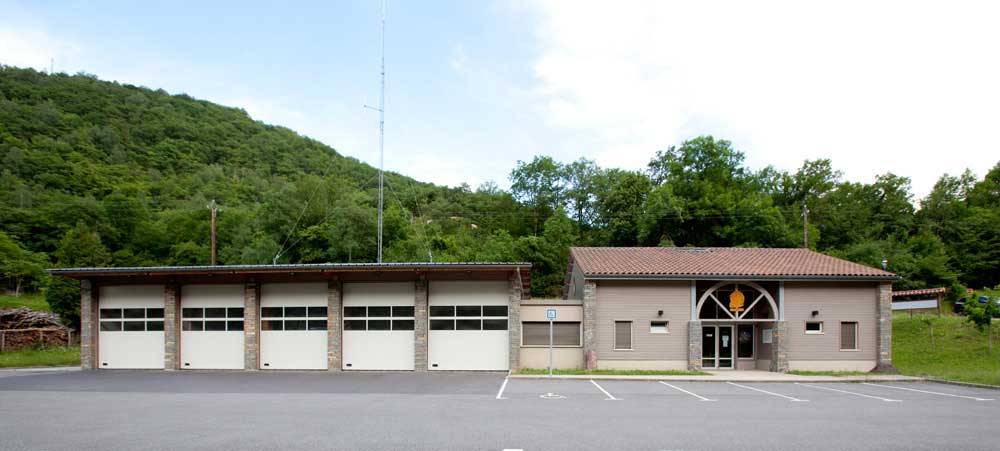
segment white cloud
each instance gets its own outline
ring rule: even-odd
[[[841,2],[833,3],[782,2],[538,2],[541,18],[535,32],[542,50],[535,66],[537,93],[551,127],[579,131],[591,139],[589,153],[605,166],[642,168],[655,151],[702,133],[732,140],[755,168],[769,164],[793,170],[806,158],[831,158],[850,180],[870,182],[876,174],[888,171],[911,177],[917,197],[925,195],[942,172],[958,173],[970,166],[983,173],[1000,159],[1000,149],[992,133],[1000,121],[1000,61],[995,55],[1000,29],[993,24],[1000,10],[994,3]]]
[[[48,72],[54,64],[56,72],[63,71],[59,66],[63,59],[75,57],[79,53],[80,49],[78,45],[61,39],[45,31],[36,29],[27,29],[19,27],[2,27],[0,31],[0,63],[11,66],[28,67]]]

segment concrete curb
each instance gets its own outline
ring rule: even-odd
[[[78,365],[73,366],[51,366],[29,367],[12,367],[0,368],[0,372],[57,372],[78,371],[82,368]]]
[[[790,376],[786,375],[773,377],[734,377],[713,375],[709,376],[672,376],[666,375],[662,376],[646,375],[631,376],[625,375],[555,375],[550,379],[575,380],[621,380],[644,381],[669,381],[692,382],[915,382],[927,380],[920,377],[895,375],[859,376]],[[549,379],[549,375],[524,375],[510,374],[509,379]]]
[[[973,383],[967,382],[946,380],[928,377],[924,380],[931,382],[953,385],[959,386],[963,386],[976,388],[996,390],[1000,390],[1000,386],[985,384]]]

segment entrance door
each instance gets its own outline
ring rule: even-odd
[[[714,325],[710,326],[703,326],[702,347],[702,368],[733,369],[733,350],[734,346],[733,339],[733,326],[729,325]]]

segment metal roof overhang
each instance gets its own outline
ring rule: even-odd
[[[105,277],[148,276],[189,276],[240,275],[244,276],[291,273],[302,273],[325,274],[369,272],[444,272],[526,270],[531,268],[531,263],[524,262],[516,263],[430,263],[338,263],[312,264],[254,265],[183,266],[131,267],[83,268],[54,268],[46,270],[49,274],[78,279]]]
[[[590,280],[632,280],[665,281],[709,280],[716,281],[847,281],[874,282],[893,281],[901,279],[898,275],[889,276],[835,275],[768,275],[722,274],[584,274],[584,278]]]

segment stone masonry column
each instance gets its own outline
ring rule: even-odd
[[[597,285],[595,281],[589,280],[585,280],[583,290],[583,348],[584,352],[585,366],[588,371],[597,369],[596,340],[596,314],[597,292]]]
[[[424,275],[420,275],[415,282],[414,317],[414,361],[415,371],[420,372],[426,372],[428,369],[428,283]]]
[[[687,367],[688,371],[702,371],[702,323],[699,321],[688,321],[688,363]]]
[[[516,272],[509,277],[509,295],[508,318],[509,342],[509,369],[516,372],[520,367],[519,363],[521,339],[521,332],[520,309],[523,287],[519,274]]]
[[[328,340],[328,371],[340,372],[342,368],[342,323],[341,319],[342,305],[342,286],[340,280],[330,280],[328,283],[328,316],[327,320]]]
[[[788,349],[789,345],[788,328],[786,321],[776,321],[773,323],[772,342],[772,356],[769,370],[773,372],[779,372],[783,373],[789,371],[788,358]]]
[[[179,362],[179,342],[180,336],[179,320],[180,287],[175,281],[170,281],[165,285],[164,300],[164,327],[164,369],[169,371],[180,369]]]
[[[97,297],[98,289],[95,283],[91,280],[81,280],[81,306],[80,310],[81,316],[80,326],[81,366],[83,370],[92,370],[98,368],[98,347],[97,343],[98,325],[98,299]]]
[[[899,371],[892,364],[892,313],[891,298],[892,286],[890,282],[879,283],[878,292],[878,304],[877,331],[878,349],[877,364],[874,371],[895,373]]]
[[[255,281],[251,280],[244,285],[244,370],[259,370],[259,306],[258,285]]]

